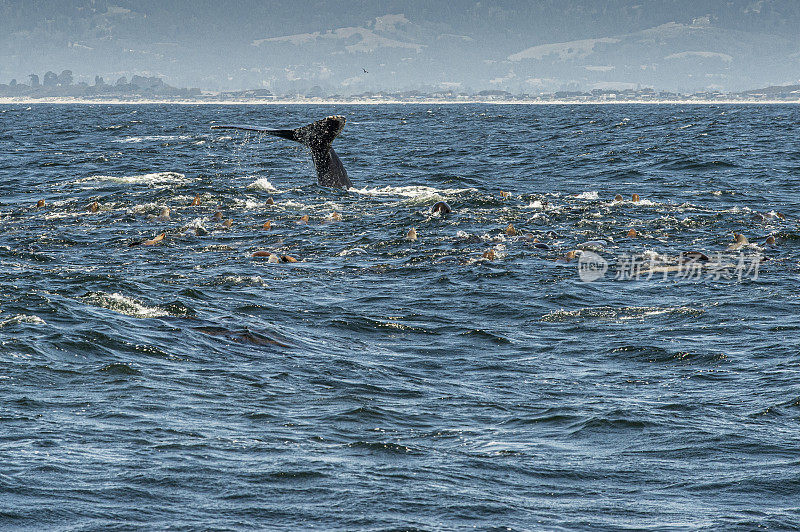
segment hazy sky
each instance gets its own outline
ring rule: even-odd
[[[214,0],[177,1],[163,0],[0,0],[0,83],[14,78],[27,83],[28,74],[71,69],[77,81],[93,82],[96,73],[111,81],[134,74],[162,76],[171,85],[198,87],[211,90],[265,88],[281,93],[307,92],[316,86],[327,94],[349,94],[370,90],[442,90],[471,91],[494,89],[533,93],[566,89],[619,88],[645,86],[677,91],[740,90],[775,84],[799,83],[800,77],[800,0],[521,0],[435,2],[410,0],[358,1]]]

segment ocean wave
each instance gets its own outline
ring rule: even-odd
[[[168,316],[168,312],[160,308],[147,306],[133,299],[118,293],[95,292],[83,296],[82,301],[87,304],[111,310],[119,313],[138,318],[154,318]]]
[[[427,186],[414,185],[412,186],[403,186],[397,187],[389,186],[378,188],[350,188],[349,192],[370,196],[400,196],[408,198],[412,198],[440,196],[450,196],[470,192],[477,192],[476,188],[446,189],[439,189]]]
[[[526,206],[523,208],[536,209],[545,209],[546,205],[545,203],[544,203],[540,200],[533,200]]]
[[[226,286],[227,285],[252,286],[268,286],[264,279],[260,276],[234,275],[225,275],[227,276],[222,276],[216,280],[215,284]]]
[[[187,140],[192,138],[191,136],[185,135],[178,136],[174,135],[151,135],[147,136],[134,136],[128,137],[121,139],[116,139],[111,142],[118,143],[138,143],[150,141],[173,140]]]
[[[160,212],[164,208],[169,206],[157,203],[150,203],[136,204],[129,207],[126,211],[132,214],[140,214],[156,212]]]
[[[187,179],[185,175],[177,172],[168,171],[162,172],[134,175],[122,176],[97,175],[81,179],[75,182],[80,183],[103,181],[124,184],[144,184],[151,186],[177,184],[184,184],[193,180]]]
[[[598,191],[588,191],[580,193],[574,196],[575,199],[580,199],[595,200],[599,199],[599,195]]]
[[[340,256],[350,256],[363,255],[367,253],[364,249],[360,247],[351,248],[340,251],[337,255]]]
[[[266,178],[259,178],[250,184],[246,187],[247,189],[264,191],[267,192],[274,192],[276,193],[281,192]]]
[[[32,324],[43,325],[47,323],[44,320],[34,315],[30,315],[20,314],[12,317],[6,320],[0,321],[0,328],[4,327],[8,325],[21,324],[23,323],[28,324]]]
[[[617,308],[605,306],[607,307],[593,307],[570,310],[561,309],[545,314],[541,319],[546,322],[560,322],[587,319],[600,319],[623,320],[642,319],[667,314],[694,316],[702,315],[705,311],[703,309],[685,306],[673,307],[639,307],[633,306]]]

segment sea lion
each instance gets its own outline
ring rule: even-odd
[[[727,248],[729,250],[737,250],[749,245],[748,239],[743,235],[739,233],[734,233],[734,243],[730,244]]]
[[[441,213],[439,214],[445,215],[451,213],[452,209],[447,203],[443,201],[438,201],[440,202],[435,203],[431,209],[431,214]]]
[[[163,241],[165,237],[165,233],[161,233],[161,234],[157,236],[152,239],[146,240],[142,242],[142,245],[147,246],[152,246],[157,244]]]
[[[164,207],[160,210],[160,214],[157,216],[153,216],[147,218],[149,218],[156,221],[170,221],[170,211],[169,207]]]
[[[682,252],[680,255],[679,260],[680,263],[691,262],[709,262],[710,258],[702,252],[694,251],[690,251],[686,252]]]

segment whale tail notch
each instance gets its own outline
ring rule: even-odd
[[[352,185],[342,164],[332,147],[332,143],[342,130],[347,120],[343,115],[330,116],[302,127],[294,129],[272,129],[241,125],[213,125],[211,129],[232,129],[257,132],[275,136],[300,143],[310,148],[312,156],[318,175],[318,181],[320,185],[333,187],[348,188]]]

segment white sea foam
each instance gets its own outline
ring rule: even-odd
[[[390,186],[379,188],[366,188],[359,189],[351,187],[348,191],[364,195],[375,196],[400,196],[410,198],[417,198],[423,196],[445,196],[458,194],[466,192],[474,192],[478,190],[474,188],[452,189],[438,189],[433,187],[413,185],[409,186],[394,187]]]
[[[264,178],[260,178],[248,185],[247,188],[253,190],[259,190],[269,192],[280,192],[268,179]]]
[[[486,241],[492,238],[487,234],[482,235],[472,234],[462,230],[458,230],[456,234],[456,239],[463,240],[469,243],[476,243]]]
[[[604,240],[592,240],[577,245],[576,247],[579,249],[597,252],[603,251],[608,244],[608,242]]]
[[[131,298],[129,298],[119,293],[113,293],[97,292],[86,295],[82,299],[85,303],[110,310],[133,317],[142,318],[153,318],[166,316],[170,314],[162,309],[155,307],[148,307]]]
[[[665,260],[663,256],[653,250],[644,250],[641,255],[643,260],[652,262],[661,261]]]
[[[87,212],[60,212],[49,213],[44,216],[45,220],[50,220],[68,218],[74,218],[82,216],[86,216],[95,213]]]
[[[333,212],[340,212],[343,208],[342,204],[330,201],[327,201],[323,203],[316,206],[314,206],[318,208],[324,210],[329,210]]]
[[[264,280],[261,276],[248,276],[230,275],[228,276],[224,276],[219,279],[220,284],[246,285],[259,286],[266,286],[266,282]]]
[[[506,234],[500,234],[492,235],[485,233],[480,236],[481,240],[487,242],[496,242],[494,243],[502,242],[506,242],[508,239]]]
[[[145,184],[149,186],[167,186],[173,184],[183,184],[192,181],[183,174],[176,172],[171,172],[161,172],[145,174],[125,176],[118,176],[98,175],[78,180],[77,183],[89,182],[106,181],[124,184]]]
[[[617,308],[608,306],[604,307],[590,307],[573,310],[568,310],[562,309],[545,314],[541,319],[548,322],[560,322],[578,319],[602,319],[621,320],[643,319],[664,314],[691,315],[698,315],[704,313],[704,310],[700,308],[681,306],[675,307],[668,307],[634,306]]]
[[[496,244],[493,249],[496,258],[504,258],[507,256],[506,247],[504,244]]]
[[[529,223],[538,221],[541,220],[548,220],[549,218],[548,214],[542,213],[536,213],[526,221]]]
[[[599,195],[598,191],[586,191],[574,196],[576,199],[580,199],[595,200],[599,199]]]
[[[129,207],[126,211],[132,214],[139,214],[156,212],[160,212],[163,208],[168,206],[163,204],[151,203],[147,203],[143,204],[136,204]]]
[[[308,209],[312,207],[312,206],[302,203],[289,200],[290,201],[284,201],[280,202],[281,207],[289,209]]]
[[[355,248],[345,249],[338,253],[338,256],[346,256],[363,255],[367,253],[363,248],[357,247]]]
[[[0,328],[9,325],[19,324],[23,323],[43,325],[47,323],[42,319],[37,316],[20,314],[7,319],[0,322]]]
[[[247,210],[252,210],[261,208],[267,206],[266,202],[260,202],[249,199],[247,199],[244,203],[244,208]]]
[[[639,318],[646,317],[661,315],[670,312],[670,309],[660,309],[656,310],[643,311],[640,315],[619,316],[619,320],[631,320]]]
[[[197,217],[199,218],[195,218],[190,222],[182,227],[181,230],[184,231],[188,229],[194,230],[200,227],[203,227],[203,218]]]
[[[767,219],[783,219],[786,217],[774,210],[772,210],[764,214],[764,218]]]
[[[140,143],[144,141],[151,141],[174,140],[187,140],[193,137],[186,135],[177,136],[173,135],[151,135],[149,136],[136,136],[128,137],[121,139],[117,139],[112,142],[119,143]]]
[[[538,209],[542,209],[544,208],[544,204],[539,200],[533,200],[528,206],[527,204],[527,208]]]

